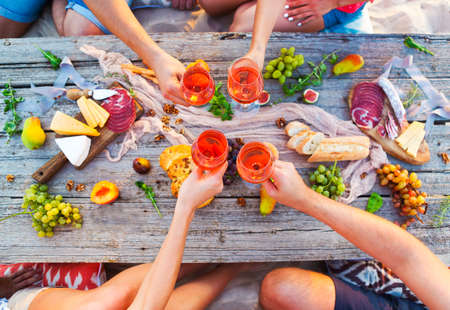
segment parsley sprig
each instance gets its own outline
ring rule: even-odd
[[[150,186],[141,181],[136,181],[135,184],[138,188],[142,189],[145,193],[145,196],[149,199],[150,199],[160,218],[162,218],[162,214],[160,212],[155,199],[155,195],[153,191],[153,188]]]
[[[4,124],[3,130],[7,133],[8,137],[7,144],[13,135],[20,132],[19,127],[22,118],[17,114],[16,109],[17,104],[24,101],[24,97],[15,97],[16,92],[11,85],[10,81],[4,85],[5,87],[2,91],[3,96],[7,98],[4,99],[5,108],[4,106],[4,114],[11,112],[12,116],[12,119],[8,121]]]
[[[231,120],[233,116],[232,106],[231,105],[227,100],[220,90],[223,85],[224,84],[220,82],[216,85],[215,89],[215,93],[213,97],[210,102],[210,106],[208,110],[210,112],[214,115],[221,118],[222,121],[229,120]]]
[[[334,64],[338,61],[338,56],[335,54],[340,50],[336,50],[331,53],[323,56],[319,64],[316,64],[310,61],[306,63],[311,67],[312,71],[307,75],[303,77],[298,78],[298,83],[293,85],[289,84],[291,85],[283,84],[283,90],[286,96],[291,96],[298,92],[302,91],[307,86],[311,85],[315,86],[319,86],[322,84],[323,76],[326,73],[327,69],[326,61],[328,60],[329,63]]]

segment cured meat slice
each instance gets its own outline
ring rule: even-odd
[[[381,87],[375,83],[369,82],[363,82],[356,85],[353,91],[351,109],[351,115],[353,120],[357,126],[366,129],[371,129],[377,126],[381,119],[385,95]]]
[[[134,122],[136,118],[136,110],[133,98],[130,95],[126,89],[120,88],[113,88],[118,94],[110,97],[106,99],[102,105],[103,108],[111,114],[106,124],[107,128],[114,132],[119,133],[126,131],[131,127]]]

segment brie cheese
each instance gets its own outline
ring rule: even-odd
[[[74,137],[56,138],[55,141],[56,143],[61,150],[72,165],[76,166],[80,166],[88,156],[91,144],[91,139],[86,136],[72,136]]]

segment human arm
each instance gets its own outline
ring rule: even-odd
[[[304,25],[315,19],[320,17],[326,14],[332,10],[341,7],[362,2],[366,2],[361,0],[286,0],[285,11],[284,17],[292,22],[300,23],[300,25]]]
[[[252,39],[250,48],[245,57],[249,58],[256,62],[261,71],[263,68],[266,47],[276,21],[284,6],[284,1],[262,0],[258,0],[257,2],[254,22]]]
[[[190,10],[194,8],[197,4],[198,0],[172,0],[172,8],[178,9],[181,10]]]
[[[268,182],[263,185],[271,196],[279,202],[303,212],[326,224],[349,241],[362,250],[387,266],[431,309],[447,309],[450,302],[450,272],[444,264],[420,241],[403,229],[380,217],[359,209],[332,200],[311,190],[302,180],[291,163],[276,161],[273,177],[274,183]]]
[[[9,298],[16,292],[21,289],[27,288],[32,285],[36,282],[42,279],[41,273],[31,268],[27,268],[16,272],[8,276],[0,277],[0,298]]]
[[[155,43],[146,32],[134,15],[125,0],[98,1],[94,0],[85,0],[86,4],[89,8],[100,21],[104,25],[113,33],[142,58],[143,62],[154,70],[159,82],[159,85],[164,96],[168,99],[178,104],[187,105],[183,98],[180,82],[185,69],[183,65],[176,59],[168,54]]]
[[[167,236],[149,272],[145,278],[132,304],[129,308],[134,310],[149,309],[164,309],[174,288],[182,260],[185,243],[189,227],[194,215],[196,208],[213,196],[222,191],[223,187],[222,178],[227,166],[226,162],[225,164],[216,170],[205,175],[201,170],[195,167],[191,174],[185,181],[181,187],[174,214]]]

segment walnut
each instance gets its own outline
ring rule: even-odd
[[[6,178],[7,182],[11,183],[14,182],[15,176],[10,174],[6,175]]]
[[[182,127],[179,131],[180,134],[184,135],[185,133],[185,129],[183,128]]]
[[[164,123],[165,125],[169,125],[170,121],[170,117],[168,116],[162,116],[161,120],[163,124]]]
[[[246,202],[245,198],[241,197],[239,198],[237,198],[237,202],[239,206],[244,207],[246,206]]]
[[[287,124],[286,120],[284,118],[280,118],[276,120],[276,124],[279,129],[280,129],[284,128]]]
[[[363,172],[360,176],[360,178],[361,180],[365,178],[368,174],[367,172]]]
[[[72,190],[74,186],[74,182],[73,180],[69,180],[68,182],[67,180],[66,187],[67,191],[72,191]]]
[[[163,135],[159,134],[154,137],[154,141],[157,142],[162,140],[166,137]]]
[[[183,119],[179,118],[175,120],[175,124],[178,125],[183,123]]]
[[[450,162],[450,160],[448,154],[444,152],[440,153],[438,153],[439,157],[440,155],[445,164],[449,164]]]
[[[76,189],[77,192],[81,192],[85,190],[86,186],[83,184],[78,184],[75,189]]]
[[[177,108],[176,108],[174,104],[165,104],[163,108],[164,112],[168,114],[172,114],[177,115],[179,112]]]
[[[165,125],[163,125],[162,128],[164,131],[169,132],[171,129],[169,126]]]
[[[154,117],[156,114],[156,112],[152,109],[150,109],[146,112],[146,116],[150,117]]]

